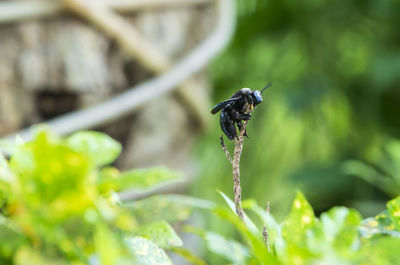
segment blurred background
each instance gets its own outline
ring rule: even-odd
[[[241,87],[260,89],[270,81],[274,86],[264,93],[264,102],[258,106],[248,127],[249,139],[245,141],[241,164],[243,199],[253,198],[263,205],[270,201],[273,214],[281,218],[285,215],[297,189],[302,190],[318,213],[335,205],[343,205],[358,209],[365,217],[374,215],[384,209],[386,200],[400,194],[400,76],[400,2],[395,0],[334,0],[236,0],[235,32],[228,46],[205,68],[192,77],[190,86],[180,87],[174,92],[157,96],[121,118],[90,128],[106,132],[123,144],[124,150],[116,165],[122,169],[163,165],[184,171],[190,180],[180,191],[218,201],[217,189],[231,195],[232,188],[231,167],[219,144],[220,129],[218,116],[208,114],[213,105],[229,97]],[[59,6],[53,6],[53,11],[40,15],[3,19],[0,28],[0,135],[5,136],[36,123],[41,122],[102,102],[166,70],[146,65],[138,54],[121,44],[121,37],[71,4],[68,12],[59,13]],[[189,1],[172,5],[157,5],[140,9],[119,7],[119,15],[127,25],[173,62],[178,62],[212,32],[218,18],[217,8],[208,1]],[[216,230],[228,229],[206,218],[204,222]],[[2,16],[13,14],[9,9],[3,9]],[[20,1],[1,1],[1,5],[15,3]]]

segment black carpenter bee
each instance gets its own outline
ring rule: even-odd
[[[237,135],[236,124],[240,130],[243,125],[242,121],[246,120],[250,120],[251,114],[255,107],[263,101],[262,94],[264,90],[272,86],[272,83],[268,83],[261,91],[257,90],[252,90],[248,88],[243,88],[239,90],[235,93],[227,100],[221,102],[215,106],[211,111],[212,114],[217,114],[221,109],[220,120],[220,125],[222,130],[228,138],[229,140],[233,140]],[[247,138],[247,134],[245,131],[245,135]]]

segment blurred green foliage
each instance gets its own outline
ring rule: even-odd
[[[108,136],[97,132],[79,132],[66,138],[61,138],[46,131],[39,131],[32,142],[15,144],[10,160],[0,156],[0,258],[0,264],[30,264],[34,265],[61,264],[117,265],[121,264],[154,265],[173,265],[165,250],[181,255],[193,264],[204,265],[208,263],[183,247],[183,241],[169,223],[187,221],[195,208],[203,210],[201,216],[208,215],[222,226],[232,227],[243,240],[234,240],[223,231],[213,232],[207,227],[187,227],[185,231],[196,234],[203,238],[206,249],[220,258],[218,264],[235,264],[302,265],[312,264],[383,265],[396,264],[397,251],[400,246],[400,196],[387,203],[387,209],[375,217],[363,220],[358,211],[344,207],[335,207],[317,217],[313,209],[302,193],[298,192],[293,202],[289,216],[280,224],[252,200],[242,201],[248,214],[245,224],[236,216],[234,203],[224,193],[220,193],[230,209],[209,201],[182,195],[158,195],[130,202],[121,202],[116,191],[128,189],[141,190],[151,188],[163,182],[179,179],[180,174],[161,168],[132,170],[120,173],[117,169],[107,165],[116,159],[121,149],[120,144]],[[267,245],[261,231],[264,226],[268,229]]]
[[[245,204],[249,211],[255,213],[257,217],[268,229],[268,247],[264,242],[261,231],[254,226],[254,222],[247,216],[245,225],[236,215],[233,203],[225,194],[221,194],[232,210],[218,207],[213,210],[226,223],[232,223],[243,239],[244,244],[218,234],[189,227],[188,231],[198,234],[205,239],[207,248],[218,256],[222,257],[224,261],[217,264],[254,264],[285,265],[330,264],[365,265],[369,264],[380,265],[398,264],[398,250],[400,246],[400,228],[396,225],[400,210],[400,197],[388,202],[388,214],[387,226],[393,233],[389,234],[384,231],[387,229],[376,230],[380,216],[364,221],[358,211],[344,207],[335,207],[321,214],[319,218],[315,216],[312,208],[302,193],[298,193],[292,203],[292,207],[289,215],[280,226],[273,217],[267,213],[253,201]]]
[[[121,151],[120,144],[105,134],[94,132],[78,132],[65,139],[45,131],[39,131],[32,142],[15,144],[8,144],[9,150],[13,150],[9,162],[0,154],[0,264],[30,264],[34,265],[53,264],[100,264],[105,265],[128,264],[172,264],[163,249],[178,248],[182,247],[182,241],[166,221],[157,220],[156,214],[152,215],[152,211],[157,205],[137,201],[134,207],[120,202],[116,192],[125,189],[145,190],[166,181],[178,180],[181,175],[163,168],[145,169],[137,169],[121,173],[115,168],[107,166],[115,160]],[[186,219],[191,211],[175,207],[182,212],[181,218]],[[147,222],[142,224],[143,212],[147,213]],[[163,197],[164,202],[171,201]]]

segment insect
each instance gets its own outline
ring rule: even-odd
[[[211,111],[212,114],[217,114],[221,109],[220,118],[220,125],[222,130],[228,138],[229,140],[233,140],[237,135],[236,124],[240,132],[243,125],[242,121],[249,120],[251,119],[251,114],[256,106],[263,102],[262,94],[264,90],[272,86],[272,83],[268,83],[261,91],[257,90],[252,90],[248,88],[243,88],[239,90],[235,93],[227,100],[221,102],[214,106],[214,107]],[[244,136],[248,137],[246,131]]]

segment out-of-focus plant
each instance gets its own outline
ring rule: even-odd
[[[221,207],[216,207],[213,212],[225,221],[232,224],[243,238],[243,243],[225,237],[220,234],[188,226],[187,231],[198,234],[205,239],[208,250],[222,257],[229,264],[305,265],[319,264],[352,265],[365,265],[369,264],[382,265],[398,264],[398,250],[400,246],[400,197],[388,202],[388,210],[374,218],[362,219],[360,213],[355,210],[344,207],[335,207],[321,214],[319,218],[315,216],[312,208],[302,193],[298,192],[292,204],[292,208],[288,217],[280,225],[276,222],[274,217],[267,213],[252,200],[243,203],[247,210],[257,216],[260,221],[268,227],[268,237],[269,251],[260,230],[248,216],[245,224],[236,216],[234,203],[226,195],[221,194],[232,210]]]
[[[158,201],[136,201],[133,206],[121,203],[116,192],[125,189],[145,189],[166,181],[177,180],[181,175],[163,168],[147,169],[137,169],[121,173],[115,168],[107,166],[115,160],[121,151],[120,144],[106,135],[96,132],[79,132],[64,139],[45,131],[40,131],[32,141],[12,146],[12,154],[9,161],[0,155],[0,264],[29,264],[33,265],[54,264],[100,264],[105,265],[128,264],[172,264],[164,250],[182,247],[182,241],[166,220],[168,216],[158,216],[157,207],[174,215],[173,221],[182,220],[188,217],[190,211],[177,207],[170,207],[168,198]]]
[[[120,152],[121,146],[106,135],[95,132],[79,132],[65,139],[44,131],[38,133],[33,141],[14,146],[10,161],[0,157],[0,264],[30,264],[34,265],[57,264],[91,264],[113,265],[117,264],[168,265],[173,264],[164,250],[172,251],[185,257],[193,264],[203,265],[207,263],[182,247],[182,240],[168,223],[186,220],[194,209],[201,208],[221,218],[225,226],[230,223],[243,238],[243,242],[227,238],[220,231],[214,232],[201,228],[187,227],[187,231],[202,236],[207,248],[230,264],[306,265],[321,264],[344,264],[348,265],[371,264],[377,265],[396,264],[400,240],[400,197],[388,202],[388,209],[374,218],[363,219],[356,210],[343,207],[336,207],[316,217],[310,205],[301,193],[297,194],[288,217],[281,225],[252,200],[243,201],[243,207],[252,214],[253,222],[247,215],[244,222],[236,216],[234,203],[225,195],[221,193],[231,210],[209,201],[181,195],[158,195],[128,203],[119,202],[116,191],[128,188],[141,189],[178,178],[179,174],[163,169],[135,170],[121,173],[116,169],[107,165],[113,162]],[[262,232],[263,225],[267,227],[268,235],[267,239]]]

